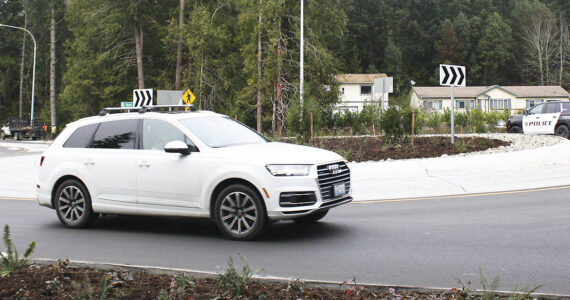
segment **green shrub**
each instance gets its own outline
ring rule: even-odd
[[[20,270],[29,263],[29,257],[33,252],[35,248],[35,242],[31,242],[24,254],[24,258],[20,258],[17,251],[10,236],[10,230],[9,225],[5,224],[4,231],[3,239],[5,247],[5,255],[0,251],[0,257],[2,258],[2,262],[0,264],[0,277],[4,278],[9,275]]]
[[[482,133],[486,132],[485,122],[485,113],[482,111],[478,109],[472,109],[474,110],[470,110],[468,118],[469,120],[469,124],[470,128],[472,128],[474,132],[478,133]]]
[[[469,121],[468,123],[469,119],[467,113],[463,113],[459,112],[454,114],[454,123],[455,127],[458,127],[464,130],[468,125]]]
[[[442,116],[440,113],[436,112],[431,112],[433,113],[427,113],[425,119],[425,125],[435,131],[435,133],[438,133],[442,120]]]
[[[234,266],[233,260],[231,255],[228,260],[228,267],[226,267],[225,272],[219,276],[218,288],[225,290],[225,295],[229,294],[230,290],[233,290],[233,295],[238,298],[243,292],[247,286],[250,282],[254,272],[251,271],[251,267],[246,263],[244,258],[240,256],[245,265],[244,266],[241,273],[238,273]]]

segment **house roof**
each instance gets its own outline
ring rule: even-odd
[[[383,78],[388,77],[386,74],[382,73],[378,73],[376,74],[339,74],[335,76],[335,78],[338,82],[343,83],[374,83],[374,79],[377,78]]]
[[[454,96],[458,98],[476,98],[496,88],[503,90],[517,97],[569,97],[569,94],[566,90],[559,86],[501,86],[496,85],[492,86],[482,86],[460,87],[454,87]],[[414,87],[415,93],[421,98],[450,98],[450,87],[441,87]]]

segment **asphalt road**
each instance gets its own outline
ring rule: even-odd
[[[499,290],[509,291],[516,287],[543,285],[538,292],[570,295],[570,187],[529,192],[427,199],[419,199],[346,205],[333,210],[319,224],[304,226],[291,222],[282,222],[273,225],[263,240],[252,242],[237,242],[224,239],[212,222],[200,220],[107,216],[99,220],[93,228],[76,230],[64,228],[59,222],[54,211],[30,201],[0,199],[0,224],[9,224],[16,244],[21,252],[30,241],[37,241],[36,258],[68,258],[72,260],[153,266],[216,272],[223,271],[230,255],[239,263],[238,252],[261,275],[332,281],[350,280],[354,277],[358,283],[368,283],[410,286],[460,288],[458,281],[471,282],[470,288],[480,288],[480,269],[490,281],[498,275],[500,280]]]

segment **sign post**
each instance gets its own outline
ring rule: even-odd
[[[460,86],[465,87],[466,85],[465,66],[460,66],[440,64],[440,85],[445,86],[451,86],[451,114],[450,118],[451,132],[451,144],[454,144],[454,110],[455,106],[454,93],[454,86]]]

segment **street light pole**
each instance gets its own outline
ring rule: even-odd
[[[34,110],[35,88],[35,80],[36,60],[37,46],[36,41],[34,37],[30,31],[24,28],[20,27],[12,26],[10,25],[0,24],[0,27],[6,27],[16,29],[23,30],[28,33],[31,37],[33,41],[34,45],[33,69],[32,88],[32,93],[31,110],[30,125],[33,125],[34,117]]]

